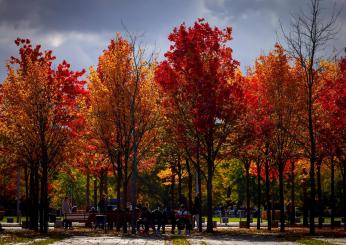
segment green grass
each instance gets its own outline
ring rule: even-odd
[[[46,245],[54,243],[54,242],[62,240],[68,237],[66,234],[58,233],[60,232],[53,233],[49,233],[45,235],[41,234],[40,233],[28,230],[22,230],[20,231],[4,231],[4,232],[0,234],[0,245],[11,244],[23,243],[24,244],[42,245]]]
[[[0,245],[3,245],[11,243],[11,244],[22,243],[28,243],[31,245],[46,245],[54,243],[54,242],[62,240],[64,238],[44,238],[41,240],[36,240],[36,242],[33,238],[19,237],[1,237],[0,240]]]
[[[228,218],[228,222],[238,222],[240,221],[240,218]],[[215,217],[214,215],[213,220],[214,221],[216,221],[220,223],[221,220],[220,217]],[[253,218],[253,222],[257,222],[257,218]],[[245,217],[241,219],[242,221],[246,221],[246,217]],[[202,217],[205,218],[206,223],[207,221],[207,217]]]
[[[189,243],[186,239],[186,238],[178,236],[179,237],[173,237],[172,243],[174,244],[172,245],[189,245]]]
[[[239,222],[240,220],[240,218],[228,218],[228,222]],[[324,223],[329,223],[329,225],[331,221],[330,217],[324,217]],[[219,216],[214,216],[213,219],[213,221],[216,221],[220,223],[220,221],[221,221]],[[335,217],[335,221],[341,221],[341,217]],[[257,222],[257,218],[254,217],[253,219],[253,223],[255,223]],[[246,217],[242,217],[241,221],[246,221]],[[315,223],[318,223],[318,218],[315,218]],[[267,222],[267,220],[263,219],[262,218],[262,222]],[[202,217],[206,219],[204,220],[207,221],[207,217],[205,216]],[[302,223],[302,218],[301,221]]]
[[[0,220],[2,222],[7,222],[7,218],[8,218],[12,217],[14,221],[15,224],[17,221],[17,216],[4,216],[2,220]],[[20,221],[26,221],[26,217],[25,216],[21,216],[20,219]],[[62,217],[59,216],[55,218],[58,220],[62,220]]]
[[[318,240],[316,239],[311,239],[313,238],[309,239],[306,238],[298,240],[295,242],[301,243],[299,244],[312,245],[336,245],[336,244],[325,241]]]
[[[33,238],[22,237],[10,236],[3,236],[1,237],[0,238],[0,245],[3,245],[11,243],[26,243],[34,240],[33,239]]]

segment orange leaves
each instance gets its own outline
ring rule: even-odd
[[[50,50],[42,52],[38,44],[34,49],[28,39],[17,39],[15,43],[20,47],[19,50],[20,57],[11,59],[8,65],[8,76],[2,87],[1,92],[2,102],[0,106],[1,115],[4,115],[3,126],[7,130],[6,134],[10,135],[12,150],[23,160],[27,160],[40,161],[41,153],[39,147],[46,147],[48,152],[49,164],[53,164],[56,158],[60,160],[69,142],[70,137],[75,136],[82,123],[82,116],[78,111],[77,100],[85,94],[84,86],[85,82],[80,79],[84,72],[74,72],[69,69],[70,65],[64,60],[55,70],[51,68],[51,63],[55,58]]]
[[[118,33],[116,38],[110,41],[108,47],[99,58],[99,62],[96,70],[90,67],[89,82],[88,87],[90,92],[89,94],[90,106],[88,112],[88,122],[93,131],[94,137],[101,142],[98,150],[107,154],[110,162],[113,162],[113,167],[117,164],[128,164],[133,155],[133,147],[135,139],[138,146],[139,158],[143,165],[143,169],[150,168],[152,161],[146,159],[148,154],[152,149],[155,144],[156,130],[159,119],[160,108],[158,103],[159,101],[159,93],[153,81],[153,71],[155,62],[149,63],[144,60],[143,51],[139,49],[136,57],[134,56],[136,51],[134,45],[125,39]],[[119,155],[120,161],[115,162]],[[136,140],[133,136],[136,131]]]

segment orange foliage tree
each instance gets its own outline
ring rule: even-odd
[[[117,173],[117,194],[119,199],[121,187],[123,191],[123,207],[126,207],[128,199],[128,187],[131,178],[132,205],[136,206],[136,200],[137,196],[136,192],[138,169],[138,162],[143,163],[145,159],[156,145],[156,131],[160,121],[160,110],[158,104],[158,92],[153,82],[153,69],[155,65],[155,61],[151,58],[145,59],[144,50],[137,47],[134,38],[130,42],[123,38],[118,34],[116,38],[110,42],[108,47],[99,58],[99,62],[96,71],[91,67],[89,76],[90,106],[89,114],[90,116],[90,121],[96,137],[102,142],[102,146],[107,154],[115,172]],[[132,231],[136,231],[134,225]]]
[[[12,57],[8,66],[8,75],[1,89],[1,100],[0,111],[3,124],[2,128],[12,152],[17,156],[17,161],[21,161],[30,166],[30,197],[32,214],[30,220],[32,229],[38,229],[37,213],[40,211],[40,232],[48,232],[48,170],[52,169],[62,161],[71,141],[80,127],[80,116],[78,112],[78,99],[85,94],[84,86],[85,82],[78,79],[84,72],[74,72],[70,70],[70,65],[65,61],[58,65],[56,70],[52,69],[52,62],[55,58],[50,51],[42,52],[39,45],[33,47],[28,39],[18,39],[14,42],[19,46],[19,58]],[[38,204],[38,198],[40,188],[40,210]]]

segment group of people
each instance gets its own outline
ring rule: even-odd
[[[179,209],[175,210],[170,208],[162,208],[159,205],[154,211],[150,211],[149,207],[142,207],[140,204],[138,208],[140,214],[137,223],[137,231],[139,231],[140,226],[144,226],[144,232],[147,233],[149,232],[149,228],[151,227],[155,233],[160,233],[160,229],[163,235],[165,232],[165,228],[166,224],[171,224],[171,233],[174,234],[177,227],[179,236],[185,228],[185,234],[189,235],[192,229],[195,224],[199,227],[200,218],[199,216],[201,205],[198,193],[197,193],[195,198],[194,203],[190,209],[191,210],[187,209],[187,202],[184,196],[179,196]]]
[[[186,234],[189,235],[192,228],[192,216],[190,212],[186,208],[183,204],[181,204],[179,210],[175,210],[168,208],[162,208],[159,206],[152,211],[147,207],[139,207],[139,217],[136,224],[137,226],[137,231],[141,233],[141,227],[143,228],[142,230],[144,233],[148,233],[150,228],[152,228],[153,232],[157,234],[161,233],[164,234],[165,232],[165,228],[167,224],[171,224],[171,233],[174,234],[177,227],[178,234],[181,234],[182,230],[186,229]]]
[[[139,204],[136,208],[132,209],[136,214],[136,226],[137,232],[149,233],[149,229],[152,229],[154,233],[158,234],[160,233],[165,234],[165,229],[167,224],[171,224],[171,233],[174,234],[176,229],[178,230],[178,234],[181,234],[184,229],[186,235],[189,235],[195,223],[199,226],[199,219],[200,201],[197,193],[194,204],[189,211],[183,198],[179,198],[179,209],[173,209],[169,207],[164,208],[159,204],[154,210],[150,210],[149,205],[143,205]],[[107,210],[106,207],[107,200],[102,200],[102,202],[99,209],[101,213],[106,214],[113,218],[108,219],[108,227],[113,228],[114,222],[118,230],[122,226],[117,224],[120,210],[123,214],[121,215],[124,225],[126,226],[131,223],[131,212],[129,209],[125,210],[118,208],[114,210]],[[72,213],[73,209],[70,199],[66,196],[63,201],[62,206],[62,214],[64,215],[63,224],[65,229],[72,227],[72,223],[65,218],[68,214]],[[90,209],[88,213],[93,213]]]

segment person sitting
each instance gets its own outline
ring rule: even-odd
[[[152,224],[154,229],[157,234],[161,233],[160,232],[161,225],[163,227],[164,227],[163,220],[163,214],[161,210],[160,205],[153,211],[152,212]],[[156,227],[157,224],[157,229]]]
[[[144,233],[146,233],[146,235],[149,231],[149,228],[150,226],[155,230],[152,225],[152,215],[150,211],[147,207],[143,207],[141,212],[140,217],[137,223],[137,231],[139,231],[141,225],[144,225]]]
[[[86,227],[92,228],[92,224],[95,224],[97,211],[96,211],[95,207],[91,207],[89,210],[89,214],[88,219],[86,223]]]

